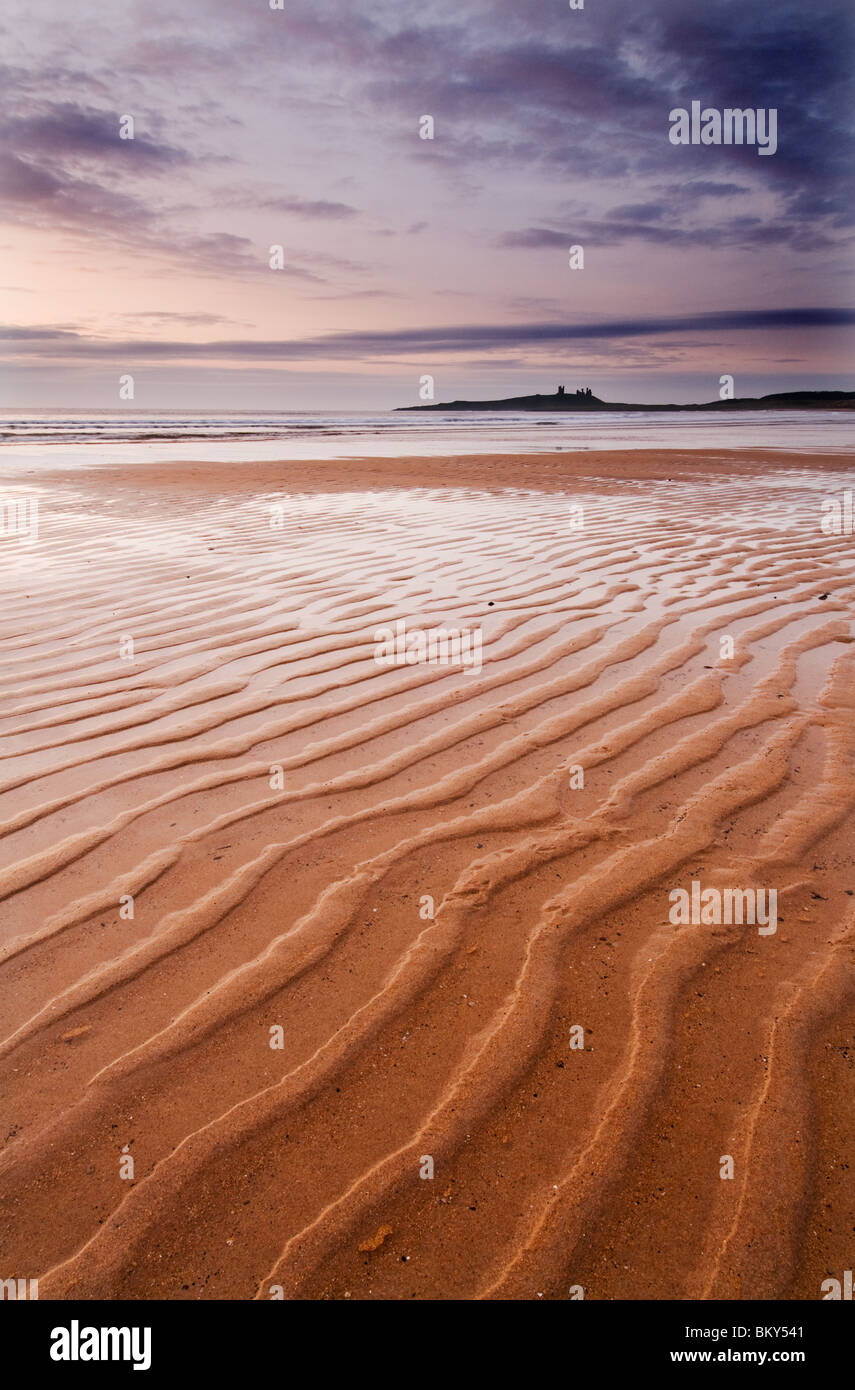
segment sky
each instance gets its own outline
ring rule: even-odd
[[[855,6],[845,0],[587,0],[581,10],[562,0],[289,0],[168,0],[6,0],[0,20],[2,99],[0,154],[0,406],[120,409],[120,376],[133,376],[135,409],[378,409],[420,403],[420,385],[429,375],[437,401],[589,387],[610,401],[716,400],[722,375],[732,375],[737,396],[789,389],[853,389],[855,359],[853,93]],[[777,110],[777,150],[764,157],[754,145],[673,144],[670,112],[706,107]],[[582,246],[582,268],[571,269],[569,247]]]

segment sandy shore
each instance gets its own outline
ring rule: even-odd
[[[7,588],[0,624],[0,1136],[0,1277],[38,1277],[41,1298],[571,1298],[822,1298],[821,1282],[851,1269],[855,1220],[855,678],[855,536],[822,531],[822,503],[855,486],[845,457],[643,452],[297,464],[141,466],[21,476],[12,489],[39,495],[39,539],[0,538]],[[377,664],[375,630],[403,618],[409,629],[476,628],[483,636],[483,667]],[[777,892],[777,931],[725,922],[672,923],[670,892],[692,885]]]

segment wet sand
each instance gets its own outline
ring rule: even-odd
[[[39,492],[39,540],[0,539],[7,590],[0,622],[0,1137],[0,1277],[37,1277],[43,1298],[571,1298],[822,1298],[821,1282],[852,1267],[855,1152],[855,536],[824,533],[822,503],[855,487],[851,462],[840,455],[639,452],[325,463],[144,465],[20,477],[20,492]],[[484,634],[481,672],[424,663],[390,668],[376,664],[374,631],[403,617],[409,628],[476,627]],[[703,885],[777,890],[777,932],[737,923],[671,924],[669,891]]]

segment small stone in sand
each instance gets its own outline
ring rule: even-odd
[[[61,1035],[61,1040],[66,1043],[71,1042],[91,1031],[92,1025],[84,1025],[73,1029]]]
[[[380,1226],[375,1236],[368,1239],[361,1243],[358,1247],[359,1252],[364,1253],[372,1252],[380,1247],[388,1236],[393,1232],[391,1226],[385,1224]]]

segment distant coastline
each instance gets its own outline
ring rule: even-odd
[[[855,409],[855,392],[837,391],[801,391],[776,393],[754,398],[719,399],[706,403],[684,404],[653,404],[608,402],[586,392],[566,393],[562,387],[554,395],[539,394],[492,400],[476,401],[459,400],[425,405],[397,407],[397,411],[548,411],[585,413],[594,412],[664,412],[839,409]]]

